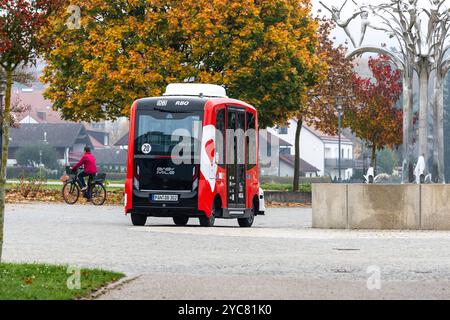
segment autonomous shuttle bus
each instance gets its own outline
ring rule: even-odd
[[[145,225],[148,217],[172,217],[176,225],[185,226],[191,218],[199,218],[200,225],[207,227],[213,226],[216,218],[237,219],[240,227],[252,227],[255,216],[265,214],[264,197],[259,185],[258,148],[258,119],[256,109],[244,102],[228,98],[225,89],[217,85],[194,84],[172,84],[167,87],[166,92],[162,97],[147,98],[138,100],[134,103],[131,110],[127,177],[125,189],[125,206],[126,214],[130,214],[132,223],[137,226]]]

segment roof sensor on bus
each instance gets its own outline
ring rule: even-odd
[[[225,89],[218,85],[206,84],[184,83],[178,83],[176,84],[169,84],[166,89],[164,96],[195,96],[199,97],[220,98],[227,98],[227,94]]]

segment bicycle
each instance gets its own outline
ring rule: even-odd
[[[88,189],[84,192],[83,196],[89,201],[91,201],[93,205],[100,206],[104,204],[106,200],[106,189],[104,185],[106,178],[106,174],[102,173],[103,174],[97,174],[94,176],[89,176],[88,183]],[[82,189],[80,185],[78,177],[80,170],[72,171],[70,167],[66,167],[66,174],[70,177],[64,183],[62,190],[62,195],[65,202],[70,205],[74,205],[78,200]]]

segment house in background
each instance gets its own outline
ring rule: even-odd
[[[128,132],[124,135],[114,143],[114,146],[127,150],[128,148],[129,138],[129,134]]]
[[[107,172],[116,172],[125,173],[127,169],[127,161],[128,151],[122,148],[116,147],[110,147],[112,148],[97,149],[93,150],[93,154],[96,158],[97,165],[102,171]]]
[[[303,125],[300,138],[300,155],[303,160],[319,170],[318,176],[329,176],[333,179],[338,178],[339,174],[339,149],[339,140],[338,136],[331,136],[306,125]],[[342,135],[341,138],[341,177],[345,180],[349,179],[353,176],[354,158],[353,152],[354,146],[353,142],[349,139]],[[295,155],[295,135],[297,127],[297,120],[290,120],[287,126],[283,127],[268,128],[269,132],[292,145],[288,150],[284,150],[283,154]]]
[[[265,133],[260,132],[259,145],[260,169],[260,175],[263,176],[290,177],[294,177],[295,160],[295,156],[290,154],[293,147],[293,145],[287,141],[268,131]],[[320,170],[301,158],[300,163],[300,175],[306,177],[317,177]],[[273,152],[276,152],[275,157],[272,157]]]
[[[129,119],[126,117],[121,117],[113,121],[109,120],[93,123],[87,124],[87,128],[91,130],[107,132],[109,134],[109,138],[111,142],[117,141],[125,135],[129,130]]]
[[[27,111],[19,115],[17,120],[21,124],[77,124],[74,122],[66,121],[62,118],[60,113],[52,108],[53,105],[51,101],[44,98],[43,94],[43,90],[37,90],[26,88],[18,89],[16,88],[13,93],[13,99],[16,99],[21,105],[29,107]],[[105,127],[98,123],[91,124],[89,123],[84,123],[84,125],[87,130],[91,145],[96,148],[107,147],[110,145],[110,137],[111,133],[101,128]]]
[[[92,146],[95,148],[106,148],[110,147],[110,141],[109,136],[110,136],[108,132],[95,130],[89,129],[87,129],[87,134],[88,134],[91,141]]]
[[[13,93],[13,99],[19,102],[20,104],[28,107],[28,111],[20,115],[18,119],[17,119],[20,124],[25,124],[66,123],[61,117],[59,112],[53,110],[51,101],[44,98],[43,91],[37,91],[33,89],[25,89],[27,88],[19,90],[17,88]]]
[[[279,177],[294,177],[295,159],[295,155],[286,155],[280,154],[280,170]],[[300,158],[300,176],[309,178],[313,177],[317,177],[319,173],[319,169],[313,166],[304,160]]]
[[[65,165],[79,160],[83,154],[84,147],[87,145],[93,147],[84,125],[72,123],[52,124],[23,124],[18,128],[10,128],[10,139],[8,159],[8,165],[13,166],[17,164],[16,157],[17,151],[21,148],[32,145],[50,145],[56,150],[57,158],[61,165]]]

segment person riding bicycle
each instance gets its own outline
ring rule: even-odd
[[[97,172],[96,159],[92,153],[91,154],[91,149],[88,145],[84,149],[85,153],[84,155],[80,160],[75,166],[71,168],[72,171],[76,171],[80,166],[84,165],[84,170],[78,175],[80,186],[82,187],[81,191],[85,192],[88,188],[88,186],[87,186],[84,178],[90,176],[94,176]]]

